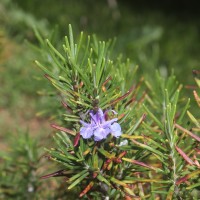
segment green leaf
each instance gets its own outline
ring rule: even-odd
[[[180,116],[177,122],[177,123],[181,123],[184,116],[187,110],[190,106],[190,99],[188,99],[188,100],[182,111]]]
[[[67,149],[65,146],[65,144],[64,146],[60,140],[60,137],[58,140],[54,135],[53,138],[55,141],[57,145],[64,154],[68,154]]]
[[[71,55],[74,62],[75,60],[75,53],[74,44],[73,33],[71,24],[69,24],[69,33],[70,45]]]
[[[66,152],[65,153],[65,154],[59,152],[55,150],[48,150],[52,157],[59,160],[63,162],[70,162],[71,160],[76,161],[77,161],[77,158],[71,155],[70,153]]]
[[[111,159],[115,157],[113,154],[111,154],[105,150],[101,148],[99,148],[98,151],[107,158]]]
[[[180,178],[176,181],[176,185],[180,185],[182,183],[186,182],[187,180],[196,176],[199,176],[200,172],[200,169],[196,170],[192,172],[191,172]]]
[[[171,113],[172,111],[171,118],[172,122],[170,123],[173,123],[174,117],[175,119],[176,107],[179,97],[179,96],[180,91],[178,90],[177,90],[173,98],[172,105]]]
[[[34,33],[36,37],[42,46],[44,46],[44,41],[40,34],[36,28],[34,28]]]
[[[41,68],[44,72],[51,76],[51,77],[56,78],[55,74],[50,71],[44,66],[39,62],[36,60],[35,61],[36,65]]]
[[[104,56],[105,48],[105,42],[99,42],[98,48],[99,46],[98,54],[98,58],[96,66],[94,69],[95,70],[96,84],[97,89],[99,86],[100,77],[102,76],[102,73],[105,65],[102,65],[103,60]]]
[[[66,147],[71,149],[72,151],[74,148],[73,144],[68,135],[69,134],[65,134],[67,133],[61,131],[61,133],[57,134],[56,133],[57,137],[61,138],[59,139],[63,141],[63,142],[66,146]]]
[[[165,108],[168,104],[169,106],[170,100],[169,102],[169,97],[168,90],[166,89],[164,90],[165,94]]]
[[[83,55],[82,61],[80,65],[80,69],[81,68],[84,66],[85,62],[85,61],[87,57],[87,62],[89,62],[89,57],[91,56],[88,56],[88,59],[87,56],[89,51],[90,41],[90,37],[89,35],[87,39],[87,43],[84,53],[84,57]],[[91,51],[92,51],[92,50],[91,49]]]
[[[200,181],[199,183],[193,184],[185,188],[188,190],[190,190],[200,186]]]
[[[149,169],[157,171],[161,171],[162,173],[162,170],[158,168],[153,167],[149,165],[139,161],[127,158],[122,158],[122,160],[129,162],[133,164],[141,166]]]
[[[111,177],[110,181],[111,181],[116,184],[120,185],[124,187],[128,187],[128,185],[122,181],[117,179],[113,177]]]
[[[81,31],[80,36],[78,43],[77,51],[74,53],[76,53],[75,56],[75,60],[77,63],[79,53],[82,46],[83,36],[83,31],[82,33]]]
[[[157,124],[162,130],[164,130],[164,126],[162,124],[150,110],[143,104],[143,106],[146,111],[150,116]]]
[[[98,158],[99,160],[98,156],[97,151],[93,156],[93,166],[96,171],[98,168],[98,161],[99,163]]]
[[[160,131],[158,132],[157,128],[155,128],[151,126],[145,122],[143,120],[142,125],[146,131],[147,130],[149,132],[150,132],[151,137],[157,139],[157,140],[162,142],[163,138],[163,137],[160,132],[162,131]]]
[[[123,181],[124,182],[128,184],[136,183],[139,182],[150,183],[154,183],[167,184],[171,183],[171,181],[160,179],[151,179],[153,178],[149,179],[141,178],[129,177],[125,177]]]
[[[71,182],[80,177],[87,172],[88,172],[88,170],[84,170],[79,173],[71,177],[68,181]]]
[[[172,200],[174,192],[175,186],[176,185],[172,185],[169,190],[167,194],[166,200]]]
[[[111,183],[99,173],[97,177],[98,180],[105,183],[109,186],[111,186]]]
[[[188,111],[187,112],[187,113],[192,122],[199,128],[200,128],[200,124],[196,118]]]
[[[152,143],[150,144],[152,144],[159,148],[165,152],[166,152],[169,150],[165,147],[161,146],[160,142],[161,143],[162,142],[158,140],[158,142],[157,142],[154,140],[148,137],[146,137],[144,138]]]
[[[139,126],[144,120],[146,116],[144,113],[141,118],[127,130],[127,134],[130,134],[131,135]]]
[[[47,44],[54,53],[61,59],[64,64],[66,61],[64,57],[65,56],[62,56],[60,52],[56,50],[49,40],[47,38],[46,40]]]
[[[132,139],[131,140],[132,142],[140,147],[148,150],[158,155],[158,157],[162,162],[166,162],[163,160],[163,158],[168,159],[168,157],[166,156],[161,152],[145,144],[140,143]]]
[[[151,191],[152,193],[161,194],[167,195],[168,192],[166,191],[158,190],[160,191],[152,190]]]
[[[68,188],[69,190],[76,186],[78,184],[89,175],[89,172],[87,172],[85,173],[77,179],[75,179],[77,180],[73,182]]]

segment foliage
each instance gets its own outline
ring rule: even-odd
[[[104,42],[98,41],[94,36],[92,42],[89,37],[85,39],[82,32],[77,44],[74,40],[71,26],[69,26],[69,36],[65,38],[65,42],[63,45],[63,53],[54,48],[49,40],[44,41],[39,37],[40,41],[43,45],[43,50],[49,57],[45,66],[36,60],[36,64],[46,73],[46,77],[61,94],[63,103],[67,113],[63,115],[66,122],[63,123],[64,127],[56,125],[51,125],[62,132],[55,135],[56,148],[46,149],[49,153],[49,159],[60,163],[62,169],[53,173],[43,176],[45,178],[62,176],[66,177],[69,190],[76,187],[79,192],[79,197],[84,197],[98,199],[102,197],[114,199],[124,198],[129,199],[157,199],[176,199],[183,198],[188,199],[199,194],[198,173],[199,175],[199,144],[200,138],[195,132],[199,130],[188,127],[185,117],[186,112],[189,107],[189,100],[186,102],[178,96],[182,87],[178,83],[174,75],[166,79],[161,77],[157,71],[153,85],[142,77],[138,84],[133,80],[133,76],[137,70],[137,66],[131,66],[129,62],[123,63],[120,57],[111,61],[110,50],[112,47],[112,41]],[[80,120],[89,118],[88,110],[92,110],[96,113],[99,108],[106,110],[113,109],[118,112],[118,119],[124,133],[116,139],[111,136],[101,142],[96,142],[91,139],[86,140],[81,137],[79,133],[80,127]],[[145,92],[142,92],[145,83],[147,88]],[[199,122],[193,115],[193,121]]]
[[[3,161],[3,165],[1,166],[0,191],[0,199],[33,199],[37,198],[40,184],[39,180],[36,173],[38,162],[38,147],[35,141],[26,133],[19,136],[16,144],[16,139],[14,136],[12,139],[12,148],[8,154],[2,153],[1,157]]]
[[[170,17],[160,12],[139,10],[135,7],[130,9],[119,2],[113,7],[109,2],[98,1],[94,3],[90,0],[80,2],[70,0],[64,1],[60,0],[61,4],[54,1],[48,1],[48,13],[46,10],[47,1],[42,1],[1,0],[0,5],[0,44],[1,98],[0,103],[1,149],[5,146],[10,148],[8,153],[1,152],[1,158],[0,198],[7,199],[65,199],[69,196],[75,200],[79,194],[86,199],[101,199],[108,196],[112,199],[118,199],[123,197],[135,199],[198,199],[199,193],[199,93],[199,70],[193,70],[194,78],[198,86],[187,86],[187,90],[177,80],[182,83],[191,84],[192,67],[197,68],[199,61],[198,23],[194,19],[186,21],[172,15]],[[85,140],[77,134],[81,127],[79,120],[90,121],[90,116],[88,110],[95,110],[99,107],[108,110],[110,118],[117,117],[123,131],[122,137],[116,138],[110,136],[104,141],[96,143],[91,139]],[[117,45],[114,46],[115,41],[99,42],[96,36],[90,37],[89,44],[86,36],[82,34],[82,42],[74,46],[74,53],[79,46],[80,48],[75,61],[68,55],[73,54],[70,41],[72,34],[68,38],[69,48],[63,52],[62,42],[66,47],[65,40],[61,40],[68,22],[73,24],[75,32],[83,29],[87,32],[96,32],[99,38],[106,38],[110,36],[117,36]],[[61,130],[54,135],[55,145],[50,142],[46,131],[41,132],[39,127],[30,127],[30,136],[24,135],[21,130],[26,126],[39,109],[38,115],[49,116],[56,121],[51,127]],[[56,90],[32,67],[31,60],[36,57],[39,59],[47,78],[56,86]],[[39,158],[38,145],[47,146],[48,158],[58,162],[49,162],[44,165]],[[8,130],[14,130],[13,126],[18,128],[20,137],[13,136],[14,141],[9,137]],[[94,69],[99,60],[105,61],[106,65],[99,66],[99,70],[106,69],[100,74]],[[21,44],[24,37],[35,44],[27,46]],[[35,26],[49,41],[44,40],[36,30],[34,34],[31,28]],[[59,24],[60,31],[50,31],[52,24]],[[32,135],[37,131],[41,134],[42,139],[33,139]],[[52,177],[49,181],[39,180],[42,172],[43,178]],[[118,52],[132,59],[126,61]],[[36,192],[28,192],[27,188],[31,190],[33,185]],[[77,80],[69,79],[77,73]],[[84,54],[86,58],[83,66],[81,66]],[[35,155],[33,159],[30,158],[29,151]],[[64,180],[52,178],[60,175]],[[176,68],[170,77],[171,67]],[[43,127],[43,120],[39,119],[40,126]],[[57,172],[44,176],[53,170]],[[7,110],[10,114],[10,118],[6,117]],[[43,97],[37,97],[36,91]],[[51,143],[52,149],[45,143]],[[113,109],[119,113],[114,115]],[[50,163],[59,163],[51,166]],[[89,175],[83,178],[88,171]],[[91,53],[89,48],[94,49]]]

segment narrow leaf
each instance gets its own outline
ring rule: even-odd
[[[122,138],[135,139],[145,139],[145,137],[144,136],[130,135],[126,134],[122,134],[121,136]]]
[[[172,181],[167,181],[160,179],[147,179],[141,178],[129,177],[130,179],[131,180],[127,179],[123,180],[125,183],[130,184],[139,182],[150,183],[159,183],[168,184]]]
[[[131,141],[135,144],[139,146],[152,152],[162,157],[168,158],[164,155],[164,154],[157,150],[152,148],[152,147],[149,146],[145,144],[140,143],[132,139]]]
[[[112,101],[111,101],[110,105],[116,104],[118,102],[124,99],[132,93],[132,92],[135,88],[135,86],[132,86],[129,91],[120,97],[119,97],[116,99]]]
[[[140,118],[134,125],[129,128],[129,130],[127,130],[128,135],[129,134],[132,134],[140,125],[144,120],[146,118],[146,114],[143,114],[141,118],[140,116]]]
[[[70,134],[74,136],[76,135],[76,132],[72,131],[72,130],[62,127],[61,127],[57,125],[53,124],[50,126],[56,129]]]
[[[76,174],[69,179],[68,181],[71,182],[75,180],[87,172],[87,170],[84,170],[80,172],[81,173]]]
[[[59,58],[65,63],[65,59],[54,47],[50,42],[48,39],[46,41],[48,45]]]
[[[61,170],[48,174],[41,177],[39,178],[44,179],[46,179],[51,177],[55,177],[66,176],[66,175],[67,174],[63,173],[67,171],[63,169],[64,170]]]
[[[98,174],[97,179],[105,183],[109,186],[111,186],[111,183],[105,178],[100,174]]]
[[[163,124],[159,121],[153,113],[143,104],[143,106],[146,111],[150,116],[157,124],[163,131],[164,129]]]
[[[129,162],[133,164],[134,164],[144,167],[154,170],[155,170],[155,168],[142,162],[135,160],[127,158],[122,158],[122,160]]]
[[[107,158],[111,159],[115,157],[113,156],[115,155],[111,154],[105,150],[101,148],[97,150],[99,151],[99,152]]]
[[[57,171],[50,174],[45,175],[40,177],[42,179],[44,179],[54,177],[67,176],[69,174],[75,173],[74,172],[74,170],[69,170],[64,169]]]
[[[182,151],[183,150],[178,147],[176,145],[175,147],[178,152],[188,164],[193,165],[195,165],[195,163]]]
[[[197,103],[200,108],[200,95],[199,97],[196,91],[193,91],[194,96]]]
[[[80,194],[79,197],[82,197],[83,196],[93,187],[94,183],[92,180]]]
[[[82,175],[82,176],[77,179],[75,179],[77,180],[73,182],[68,188],[70,190],[71,189],[78,184],[85,178],[89,175],[89,172],[86,172],[86,173]]]
[[[187,113],[192,122],[198,127],[200,128],[200,124],[196,118],[188,111],[187,112]]]
[[[122,181],[117,179],[113,177],[112,176],[110,180],[114,183],[122,186],[128,188],[128,185]]]
[[[70,43],[71,55],[74,62],[75,56],[74,42],[73,36],[73,32],[71,24],[69,24],[69,35]]]
[[[195,184],[194,184],[187,187],[185,188],[188,190],[192,189],[196,187],[199,187],[200,186],[200,182]]]
[[[190,99],[188,99],[188,100],[182,111],[180,116],[177,122],[178,123],[180,123],[182,120],[186,112],[190,105]]]
[[[80,139],[80,133],[77,133],[74,140],[74,146],[75,148],[78,144]]]
[[[40,70],[41,69],[46,73],[52,77],[53,77],[55,78],[55,74],[50,71],[44,66],[39,62],[36,60],[35,61],[36,64],[39,68],[40,66]]]
[[[189,135],[196,140],[200,142],[200,137],[199,137],[186,129],[177,124],[175,124],[175,127],[187,134]]]
[[[97,151],[93,156],[93,165],[94,169],[98,169],[98,156]]]
[[[172,185],[169,190],[167,195],[166,200],[172,200],[174,192],[175,186],[176,185]]]
[[[187,181],[189,179],[199,174],[200,174],[200,169],[199,169],[195,171],[194,171],[189,174],[188,174],[181,178],[176,181],[176,185],[178,185],[182,183]]]

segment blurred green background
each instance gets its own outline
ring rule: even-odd
[[[100,40],[107,40],[116,36],[117,40],[114,52],[115,56],[120,53],[125,57],[129,57],[132,63],[139,65],[138,79],[142,76],[149,79],[154,79],[155,71],[157,68],[163,76],[167,77],[173,70],[179,82],[184,84],[185,92],[188,96],[192,95],[192,85],[195,85],[192,73],[192,69],[199,69],[200,57],[200,15],[198,12],[198,5],[196,1],[189,2],[183,1],[150,1],[127,0],[123,1],[111,0],[93,1],[95,0],[42,0],[1,0],[0,5],[0,114],[0,148],[4,150],[8,148],[10,135],[16,137],[18,132],[28,130],[33,138],[42,137],[47,137],[51,131],[49,119],[49,115],[39,113],[41,110],[45,112],[50,108],[52,113],[61,100],[54,98],[37,95],[43,92],[44,88],[50,87],[48,81],[44,78],[42,73],[33,63],[34,59],[39,59],[40,55],[31,47],[30,43],[38,46],[38,42],[34,34],[33,28],[37,28],[44,37],[49,37],[53,30],[57,30],[57,34],[54,38],[54,43],[61,41],[67,33],[68,23],[72,24],[75,35],[78,35],[82,30],[87,34],[91,34],[95,33]]]

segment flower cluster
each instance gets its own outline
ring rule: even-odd
[[[80,134],[85,140],[94,136],[94,140],[97,141],[104,139],[111,133],[113,136],[118,137],[122,134],[121,130],[121,126],[116,122],[117,120],[117,118],[116,118],[106,121],[106,113],[108,112],[104,112],[100,109],[98,109],[98,110],[95,114],[92,110],[90,113],[91,119],[90,123],[87,123],[81,120],[82,121],[80,121],[83,126],[80,130]]]

